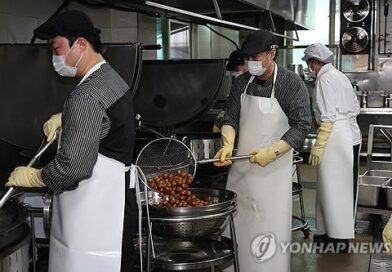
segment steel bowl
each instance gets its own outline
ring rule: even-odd
[[[151,216],[150,214],[150,219],[152,223],[152,234],[160,237],[171,238],[187,238],[204,237],[219,232],[222,227],[225,223],[229,215],[230,215],[236,211],[236,205],[234,204],[221,211],[204,215],[199,215],[191,214],[188,216],[179,216],[165,217]]]
[[[214,204],[201,207],[187,207],[165,208],[157,208],[150,205],[155,204],[159,204],[164,200],[155,192],[148,192],[149,204],[149,209],[150,219],[152,223],[152,233],[157,236],[171,238],[181,238],[200,237],[216,233],[224,224],[228,216],[236,211],[236,201],[237,195],[232,191],[220,189],[198,188],[191,188],[190,191],[200,199],[212,199]],[[142,214],[146,215],[146,211]]]
[[[201,207],[185,207],[163,208],[157,208],[150,205],[160,204],[163,200],[157,192],[149,191],[148,194],[149,202],[150,206],[149,210],[151,216],[161,216],[165,217],[176,216],[190,216],[199,215],[214,214],[231,206],[236,202],[237,197],[236,193],[228,190],[222,189],[198,188],[190,188],[189,190],[197,197],[204,200],[207,199],[211,199],[214,204],[209,205]]]

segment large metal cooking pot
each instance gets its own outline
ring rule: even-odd
[[[201,160],[213,158],[221,146],[221,137],[220,133],[200,133],[196,134],[194,133],[190,133],[183,137],[182,136],[182,141],[188,146],[197,160]]]
[[[29,226],[25,222],[28,214],[26,209],[16,201],[8,201],[0,210],[0,272],[15,272],[13,271],[25,272],[29,272],[29,262],[30,230]]]
[[[152,225],[152,233],[157,236],[171,238],[182,238],[201,237],[210,235],[218,232],[220,228],[224,225],[228,216],[233,213],[236,209],[236,205],[233,205],[222,211],[211,214],[197,216],[195,215],[191,215],[187,217],[151,217]]]
[[[308,134],[304,141],[302,145],[299,149],[300,152],[310,152],[316,141],[317,135],[315,134]]]
[[[386,98],[386,92],[384,91],[370,91],[372,92],[367,92],[366,97],[366,106],[369,108],[381,108],[385,107],[386,103],[385,104]]]
[[[228,216],[236,211],[236,193],[226,190],[214,189],[194,188],[189,190],[198,197],[204,199],[208,197],[212,198],[215,204],[209,205],[203,207],[169,208],[150,208],[150,219],[152,222],[152,233],[157,236],[171,238],[186,238],[206,236],[217,232],[223,225],[226,221]],[[148,199],[150,204],[159,204],[162,200],[158,194],[151,192],[152,196]]]
[[[145,125],[156,127],[179,127],[189,123],[201,117],[203,113],[210,109],[219,93],[225,71],[225,62],[221,59],[208,59],[204,60],[155,60],[143,61],[143,67],[139,85],[134,98],[135,112],[141,115],[141,119]]]

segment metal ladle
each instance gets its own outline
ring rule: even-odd
[[[226,158],[226,161],[229,160],[233,161],[240,160],[250,159],[253,156],[251,155],[237,155],[239,156],[235,156]],[[201,160],[197,161],[197,164],[201,164],[200,165],[209,163],[218,162],[221,160],[218,158],[211,158],[213,159],[209,159]]]
[[[33,165],[42,155],[49,147],[58,137],[58,133],[60,132],[56,132],[56,133],[52,139],[44,145],[44,147],[37,152],[35,156],[31,159],[27,165],[27,167],[29,167]],[[17,189],[16,187],[10,187],[2,197],[0,200],[0,208],[2,208],[7,201],[11,198],[13,194]]]

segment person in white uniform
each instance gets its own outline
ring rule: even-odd
[[[238,138],[238,155],[252,154],[250,161],[236,161],[231,167],[227,183],[227,188],[237,193],[238,199],[238,212],[235,217],[235,223],[239,253],[239,265],[241,271],[252,272],[285,272],[290,271],[290,253],[282,250],[282,243],[288,244],[291,240],[292,200],[292,149],[301,146],[311,126],[311,111],[307,89],[300,77],[294,73],[276,64],[275,60],[277,56],[277,41],[271,32],[264,30],[259,30],[248,35],[242,44],[241,53],[244,57],[249,71],[240,76],[235,80],[225,106],[225,114],[222,119],[222,125],[221,134],[223,145],[214,157],[221,159],[214,165],[219,166],[231,165],[231,161],[225,159],[232,155],[235,139]],[[227,271],[233,271],[233,267],[229,267]]]
[[[347,245],[347,239],[354,239],[354,195],[356,191],[354,187],[357,183],[354,177],[353,169],[359,169],[354,164],[354,154],[361,142],[361,133],[355,118],[359,112],[359,103],[349,79],[332,65],[333,59],[333,53],[326,47],[319,43],[315,43],[306,48],[302,60],[306,61],[310,72],[316,77],[315,87],[313,97],[313,108],[316,122],[319,126],[316,142],[311,151],[309,158],[309,163],[317,168],[318,186],[317,190],[316,219],[317,234],[314,235],[314,240],[326,244],[331,242],[335,245],[339,242]],[[341,247],[342,250],[348,249]]]
[[[134,120],[132,95],[127,84],[103,58],[99,33],[88,16],[81,12],[72,10],[57,14],[33,31],[37,37],[48,41],[52,54],[53,67],[58,74],[65,77],[77,77],[82,79],[64,103],[63,112],[52,116],[43,127],[49,141],[61,126],[61,143],[55,158],[41,169],[29,167],[17,167],[11,175],[6,186],[38,187],[47,187],[54,195],[50,237],[49,272],[129,272],[136,271],[134,265],[134,246],[132,241],[137,229],[137,209],[136,200],[129,168],[133,160],[134,134]]]

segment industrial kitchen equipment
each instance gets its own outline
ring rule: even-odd
[[[235,271],[239,271],[237,247],[233,218],[233,214],[236,210],[236,194],[228,190],[214,189],[191,189],[184,191],[189,187],[183,181],[191,182],[196,170],[197,162],[192,152],[184,143],[172,138],[160,138],[150,142],[141,150],[136,161],[136,165],[142,172],[139,178],[144,184],[144,216],[146,228],[146,242],[147,272],[152,271],[152,268],[171,269],[176,270],[180,268],[187,270],[194,268],[213,268],[220,264],[223,257],[228,262],[234,259]],[[201,237],[206,241],[201,244],[193,243],[194,250],[205,251],[211,248],[217,248],[211,256],[205,256],[204,260],[189,261],[193,256],[187,250],[194,239]],[[168,257],[168,252],[156,252],[155,243],[156,237],[160,237],[158,241],[164,243],[174,243],[173,239],[181,241],[175,244],[179,248]],[[211,239],[213,235],[221,237],[223,226],[229,219],[230,225],[231,241],[227,238]],[[186,206],[182,206],[188,195],[188,201],[191,201],[190,194],[196,199],[208,199],[209,204],[203,206],[197,205],[188,206],[191,202],[186,202]],[[181,251],[183,258],[180,263],[173,262],[177,253]],[[159,192],[155,191],[154,179],[157,183],[166,184],[161,186]],[[173,207],[161,206],[166,203],[173,203]],[[154,191],[146,191],[149,187],[154,187]],[[231,242],[226,246],[222,240]],[[144,246],[139,243],[139,249]],[[162,242],[164,238],[169,239]],[[219,254],[215,252],[220,249]],[[181,249],[181,245],[186,246]],[[182,201],[178,202],[181,197]]]

